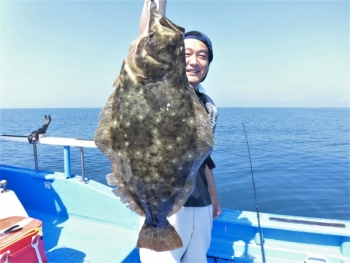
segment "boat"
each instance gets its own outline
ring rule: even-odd
[[[108,262],[140,262],[138,250],[136,246],[139,228],[139,217],[127,208],[112,192],[112,188],[92,180],[85,178],[84,163],[84,148],[90,147],[96,147],[93,140],[50,137],[41,134],[33,144],[29,144],[27,136],[1,135],[0,141],[11,141],[14,147],[19,143],[24,143],[33,148],[34,155],[35,169],[0,164],[0,179],[3,183],[3,188],[0,195],[1,216],[18,215],[32,217],[43,222],[43,239],[48,263],[84,262],[97,263]],[[222,213],[213,223],[211,246],[207,254],[208,262],[227,263],[235,262],[254,263],[266,262],[271,263],[350,263],[350,220],[336,220],[253,212],[228,209],[223,209]],[[36,152],[36,144],[57,145],[62,146],[64,154],[64,172],[40,170],[38,166],[38,156]],[[80,147],[81,175],[72,175],[70,165],[70,147]],[[7,200],[7,193],[15,194],[15,199]],[[263,235],[260,239],[260,229]]]

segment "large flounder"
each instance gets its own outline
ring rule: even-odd
[[[111,160],[113,173],[107,175],[107,180],[110,185],[117,186],[113,191],[127,207],[141,216],[146,217],[145,222],[140,232],[137,247],[147,248],[157,251],[165,251],[182,247],[182,242],[176,231],[169,223],[166,217],[170,216],[177,212],[187,200],[194,188],[196,180],[196,174],[201,164],[211,152],[214,145],[210,122],[206,112],[200,103],[192,87],[190,87],[186,75],[186,67],[184,45],[182,37],[184,29],[175,25],[165,17],[157,14],[156,8],[152,8],[150,12],[150,22],[148,35],[141,36],[132,43],[129,53],[122,66],[121,71],[114,85],[116,89],[112,93],[101,112],[101,118],[95,137],[96,146]]]

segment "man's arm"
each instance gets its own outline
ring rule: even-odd
[[[214,219],[218,217],[221,213],[221,208],[220,203],[217,196],[216,188],[213,175],[213,170],[210,170],[207,164],[205,167],[205,172],[208,185],[208,190],[210,195],[213,208],[213,217]]]
[[[140,27],[140,34],[146,33],[148,29],[149,15],[149,10],[148,10],[151,0],[145,0],[144,3],[143,9],[141,14]],[[154,0],[155,4],[156,3],[158,11],[158,14],[165,16],[166,10],[166,6],[167,0]]]

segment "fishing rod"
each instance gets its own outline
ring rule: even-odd
[[[254,192],[255,201],[256,211],[257,215],[259,232],[261,248],[262,258],[263,263],[266,263],[265,255],[264,250],[264,242],[262,234],[262,231],[260,223],[260,215],[259,211],[257,198],[256,191],[255,183],[252,165],[250,151],[247,136],[245,128],[245,126],[242,119],[241,120],[244,131],[248,152],[250,164],[252,179],[253,186]]]

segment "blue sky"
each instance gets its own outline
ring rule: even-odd
[[[206,33],[213,41],[214,57],[208,76],[203,85],[219,107],[349,107],[349,1],[184,1],[168,0],[167,9],[167,17],[177,24],[189,30],[197,29]],[[143,5],[142,1],[0,1],[0,108],[93,107],[102,107],[113,89],[112,84],[119,73],[122,62],[127,54],[130,44],[138,35],[140,14]]]

